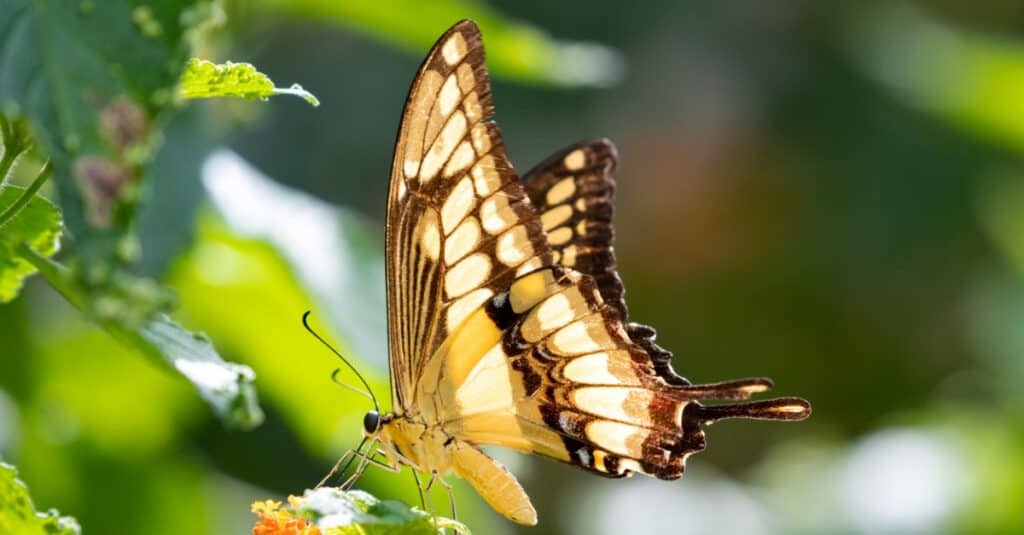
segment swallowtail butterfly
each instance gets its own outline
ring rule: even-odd
[[[673,372],[670,353],[656,344],[654,329],[629,321],[612,248],[612,204],[616,151],[610,140],[585,141],[560,151],[519,179],[508,159],[499,130],[491,119],[494,109],[480,32],[471,20],[455,23],[434,45],[415,77],[403,112],[394,155],[387,205],[386,270],[392,413],[371,412],[363,420],[370,451],[380,451],[391,469],[406,465],[433,478],[453,472],[468,481],[493,508],[516,523],[534,525],[538,517],[527,495],[513,475],[477,447],[493,445],[552,458],[603,476],[618,478],[640,473],[668,480],[681,478],[687,456],[706,447],[702,425],[728,417],[798,421],[810,415],[810,404],[799,397],[706,406],[700,400],[742,400],[772,387],[770,379],[756,378],[695,385]]]

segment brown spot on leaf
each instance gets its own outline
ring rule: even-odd
[[[73,173],[76,180],[86,202],[88,220],[94,225],[100,227],[106,227],[110,225],[114,205],[117,201],[124,186],[130,182],[133,176],[130,169],[101,157],[88,156],[77,159],[73,167]]]
[[[144,111],[133,102],[122,96],[102,109],[100,113],[100,127],[103,138],[113,147],[121,151],[143,140],[148,131],[149,124]]]

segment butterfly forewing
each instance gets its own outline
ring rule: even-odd
[[[392,168],[387,217],[387,274],[390,365],[394,408],[414,408],[413,390],[426,362],[451,331],[488,298],[508,287],[517,274],[549,265],[551,254],[540,224],[507,158],[501,136],[490,116],[494,114],[480,33],[473,22],[465,21],[452,27],[435,45],[417,74],[404,110]]]

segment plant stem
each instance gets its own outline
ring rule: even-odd
[[[9,175],[14,163],[17,159],[26,149],[24,148],[7,146],[5,149],[3,154],[0,158],[0,185],[7,183]]]
[[[2,136],[3,154],[0,158],[0,185],[6,184],[14,164],[20,155],[27,151],[30,145],[17,130],[15,124],[0,114],[0,136]]]
[[[80,310],[84,310],[85,304],[85,299],[75,287],[70,269],[65,266],[38,253],[26,243],[20,243],[16,249],[19,255],[34,266],[47,281],[52,286],[73,305]]]
[[[41,169],[38,175],[18,199],[12,204],[0,213],[0,229],[10,220],[30,201],[35,194],[52,174],[52,168],[48,160]]]

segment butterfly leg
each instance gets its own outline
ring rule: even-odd
[[[450,506],[453,520],[458,521],[458,518],[453,488],[443,477],[439,476],[437,480],[439,485],[441,485],[445,490],[448,496]]]
[[[422,485],[417,472],[415,468],[410,467],[420,496],[421,506],[431,517],[434,525],[435,531],[439,529],[437,517],[429,491],[436,477],[436,472],[432,472],[431,476],[426,485]]]
[[[457,521],[457,513],[454,498],[453,490],[450,484],[441,476],[436,471],[432,472],[431,477],[426,486],[425,490],[429,493],[432,487],[435,482],[445,489],[448,496],[449,502],[452,512],[452,519]]]
[[[437,479],[438,475],[436,471],[431,471],[431,475],[424,488],[424,493],[429,506],[429,512],[433,521],[435,530],[439,529],[436,510],[433,503],[430,491],[434,483]]]
[[[415,468],[410,467],[419,495],[422,510],[427,510],[425,494],[417,472]]]
[[[341,474],[345,472],[358,453],[363,444],[360,444],[360,446],[354,449],[349,449],[342,455],[323,479],[317,484],[315,488],[319,488],[324,485],[327,481],[339,471],[339,467],[346,461],[345,468],[341,470]]]
[[[393,473],[397,473],[400,469],[399,465],[392,465],[385,462],[372,458],[377,453],[364,453],[356,451],[355,456],[360,457],[360,462],[355,471],[340,487],[342,490],[348,490],[355,484],[365,471],[368,466],[372,465],[386,470]],[[373,450],[374,443],[370,449]]]

